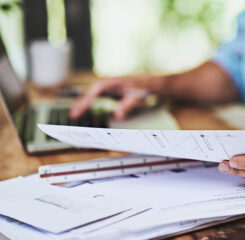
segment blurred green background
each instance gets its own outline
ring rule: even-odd
[[[173,73],[182,71],[196,66],[213,56],[214,51],[221,42],[229,40],[234,36],[236,28],[236,17],[244,8],[245,4],[245,0],[91,0],[93,50],[94,70],[100,75],[122,75],[139,73],[144,72],[165,73]]]
[[[98,75],[106,76],[134,74],[148,72],[156,74],[164,74],[180,72],[195,67],[213,56],[215,50],[221,42],[230,40],[235,35],[236,27],[236,17],[245,7],[245,0],[86,0],[91,10],[82,8],[78,11],[74,0],[32,0],[43,4],[45,13],[40,20],[47,17],[47,39],[55,45],[66,41],[66,13],[69,12],[70,18],[77,22],[80,15],[88,16],[87,26],[91,25],[92,45],[92,50],[90,49],[91,41],[89,31],[82,30],[82,24],[76,23],[76,32],[80,31],[80,39],[76,46],[83,45],[83,50],[76,50],[77,57],[85,58],[93,57],[93,69]],[[13,65],[22,80],[27,76],[27,64],[25,58],[25,24],[22,17],[30,12],[23,13],[23,4],[31,1],[23,0],[0,0],[0,33]],[[43,28],[39,23],[38,28]],[[87,41],[89,46],[83,43]],[[87,40],[82,43],[83,38]],[[86,62],[86,58],[81,61]],[[65,9],[66,5],[70,8]]]

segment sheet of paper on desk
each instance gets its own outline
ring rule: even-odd
[[[47,134],[58,140],[79,148],[89,148],[113,150],[127,152],[170,157],[192,159],[217,162],[226,159],[230,159],[233,155],[245,153],[244,143],[245,141],[245,131],[240,131],[236,130],[230,131],[206,131],[202,130],[198,131],[176,130],[137,130],[115,129],[92,128],[50,125],[38,124],[39,128]]]
[[[91,184],[84,184],[73,189],[75,191],[95,191],[111,197],[116,197],[121,200],[133,203],[141,202],[142,204],[153,208],[153,210],[144,213],[121,223],[116,227],[130,231],[135,231],[172,223],[191,220],[245,214],[245,180],[239,177],[221,174],[216,167],[209,168],[201,167],[202,168],[188,169],[182,172],[162,172],[144,175],[139,175],[138,178],[132,177],[117,179],[110,181],[96,181]]]
[[[9,239],[14,240],[72,240],[110,240],[115,240],[113,239],[122,240],[139,240],[148,239],[156,237],[162,236],[166,237],[180,232],[184,232],[188,230],[194,230],[198,227],[204,225],[210,226],[212,222],[225,221],[230,218],[228,217],[207,219],[176,223],[154,228],[135,232],[119,231],[116,229],[110,229],[102,230],[87,234],[80,232],[80,228],[62,233],[58,234],[54,234],[39,230],[22,223],[9,218],[0,216],[0,231],[3,235]]]
[[[125,177],[92,181],[70,189],[69,192],[60,187],[60,190],[71,196],[83,196],[89,192],[96,192],[98,196],[102,195],[110,199],[121,199],[117,202],[127,202],[130,206],[134,206],[139,203],[153,209],[139,214],[126,214],[123,218],[116,216],[109,221],[103,221],[79,228],[71,230],[67,232],[58,234],[51,234],[14,221],[10,221],[6,218],[0,218],[0,232],[4,233],[14,240],[23,240],[18,236],[26,236],[25,240],[40,239],[44,240],[47,239],[62,240],[75,239],[80,240],[87,239],[128,239],[147,239],[158,236],[172,234],[180,231],[184,231],[210,222],[223,220],[230,216],[245,213],[245,206],[244,202],[245,196],[244,179],[237,177],[228,175],[224,175],[218,172],[217,167],[201,167],[193,169],[186,169],[180,172],[168,171],[151,174]],[[38,177],[32,176],[26,179],[30,182],[38,181]],[[113,206],[110,201],[107,205]]]
[[[1,194],[0,201],[0,214],[4,215],[47,231],[56,233],[61,232],[111,216],[128,210],[133,208],[132,205],[122,201],[109,198],[105,196],[87,192],[77,194],[68,189],[64,189],[23,178],[18,178],[6,181],[0,183],[0,190]]]
[[[227,218],[226,216],[240,215],[245,213],[245,206],[244,202],[245,196],[244,179],[233,176],[221,174],[216,167],[201,167],[193,169],[186,169],[180,172],[168,171],[145,175],[141,174],[136,177],[127,176],[129,177],[116,178],[92,181],[70,189],[72,191],[81,193],[91,191],[113,198],[117,198],[123,201],[129,202],[133,204],[140,203],[153,209],[129,218],[114,220],[108,223],[107,221],[91,225],[86,228],[80,228],[70,231],[66,234],[59,235],[60,239],[69,239],[71,236],[76,239],[103,239],[102,235],[107,239],[146,239],[153,237],[170,234],[196,227],[202,224]]]

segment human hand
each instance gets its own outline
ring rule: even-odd
[[[149,92],[156,92],[156,88],[158,91],[161,84],[163,78],[157,77],[122,77],[118,78],[110,78],[103,80],[101,80],[93,84],[86,95],[78,98],[73,101],[70,108],[70,117],[73,119],[77,119],[93,104],[94,100],[102,94],[109,91],[113,91],[117,92],[122,96],[114,112],[114,115],[117,120],[121,120],[133,109],[141,105],[143,105],[146,99]]]
[[[238,155],[233,157],[229,160],[230,161],[226,160],[222,161],[219,165],[219,169],[222,173],[226,174],[230,174],[238,176],[245,178],[245,155]]]

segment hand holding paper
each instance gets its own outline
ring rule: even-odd
[[[245,155],[238,155],[233,157],[232,157],[230,161],[222,161],[219,166],[219,170],[223,173],[226,174],[230,174],[242,177],[244,178],[245,176]]]

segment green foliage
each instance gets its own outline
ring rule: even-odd
[[[174,31],[179,31],[192,26],[199,24],[205,31],[208,35],[211,43],[215,45],[220,41],[220,37],[219,32],[216,27],[218,23],[222,20],[222,15],[224,11],[225,5],[225,1],[221,0],[162,0],[162,10],[161,23],[163,28],[170,28]]]
[[[3,43],[12,65],[20,79],[26,79],[27,73],[27,65],[25,51],[24,25],[23,9],[22,6],[23,0],[0,0],[0,35]]]
[[[48,19],[48,39],[50,43],[57,45],[57,44],[61,44],[65,42],[67,37],[66,28],[65,6],[64,0],[46,0],[47,11]]]

